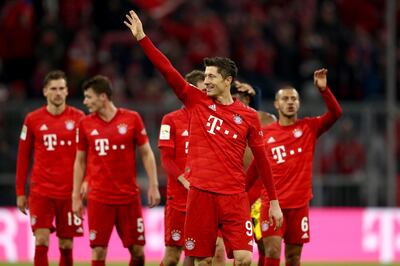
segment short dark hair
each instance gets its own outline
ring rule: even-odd
[[[195,86],[196,86],[199,81],[204,81],[205,77],[205,75],[203,71],[197,70],[193,70],[185,75],[185,80],[191,84]]]
[[[82,86],[84,92],[85,90],[91,89],[98,95],[102,93],[105,93],[110,100],[112,96],[112,89],[111,82],[108,77],[100,75],[97,75],[84,82]]]
[[[278,95],[281,90],[291,89],[296,90],[298,94],[299,94],[297,90],[290,84],[283,84],[279,86],[275,93],[275,100],[277,99]]]
[[[235,62],[228,58],[224,57],[214,57],[210,58],[205,58],[204,61],[204,65],[205,67],[209,66],[213,66],[217,67],[217,71],[221,74],[223,78],[226,78],[230,76],[232,77],[232,82],[234,81],[237,76],[238,70],[238,69]]]
[[[43,81],[43,87],[46,87],[50,81],[54,80],[63,79],[66,81],[66,76],[64,72],[60,70],[55,70],[50,72],[45,76],[45,77]]]

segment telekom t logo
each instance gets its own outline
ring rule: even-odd
[[[97,154],[100,156],[105,156],[108,154],[105,152],[109,150],[109,143],[108,139],[96,139],[95,142],[95,150],[100,152]]]
[[[210,115],[207,122],[206,126],[210,128],[207,132],[211,133],[211,134],[215,135],[215,129],[219,131],[223,122],[223,120],[212,115]]]
[[[46,150],[49,151],[53,151],[56,149],[53,147],[57,145],[57,138],[56,134],[44,134],[43,136],[44,146],[46,146]]]
[[[285,147],[282,145],[280,146],[278,146],[271,149],[271,151],[273,155],[273,158],[275,161],[276,159],[278,164],[285,162],[285,160],[283,158],[287,156],[285,151]]]

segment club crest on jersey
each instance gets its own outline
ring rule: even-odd
[[[75,125],[75,121],[71,120],[69,120],[65,121],[65,123],[66,129],[70,131],[74,129]]]
[[[300,138],[302,136],[303,132],[301,129],[297,129],[297,128],[293,130],[293,136],[296,138]]]
[[[125,124],[120,124],[116,127],[118,127],[118,132],[122,135],[126,134],[127,132],[127,125]]]
[[[185,241],[185,246],[187,250],[193,250],[195,247],[195,243],[196,241],[192,238],[187,238]]]
[[[234,115],[233,117],[233,121],[237,124],[242,124],[243,121],[241,117],[239,116],[241,115]]]

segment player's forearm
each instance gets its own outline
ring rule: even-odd
[[[328,87],[323,91],[321,91],[321,94],[323,98],[329,112],[330,113],[332,114],[336,121],[340,116],[341,116],[343,112],[341,107],[336,98],[331,91],[329,87]]]
[[[78,158],[75,161],[74,165],[73,178],[73,190],[72,197],[80,198],[81,193],[81,187],[84,179],[86,168],[86,161],[85,161]]]
[[[269,199],[271,200],[275,200],[277,199],[275,187],[273,180],[271,169],[266,155],[264,146],[258,146],[260,147],[256,147],[252,148],[252,150],[255,160],[256,167],[260,177],[267,191]]]
[[[161,157],[161,161],[162,165],[168,176],[172,177],[172,178],[176,179],[181,175],[183,171],[179,168],[174,160],[173,155],[173,148],[164,148],[164,147],[160,149]]]
[[[158,183],[156,166],[155,159],[153,152],[151,151],[152,152],[147,152],[142,158],[144,167],[148,177],[149,185],[149,186],[158,187]]]
[[[139,43],[143,49],[145,53],[148,58],[153,64],[161,73],[164,77],[173,90],[174,90],[178,97],[182,92],[187,83],[181,75],[173,66],[169,60],[160,50],[156,48],[152,42],[148,37],[145,37],[139,41]]]

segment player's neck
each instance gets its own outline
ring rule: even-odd
[[[117,112],[117,109],[111,101],[110,103],[106,104],[102,109],[98,111],[98,114],[101,119],[107,122],[111,121],[113,119]]]
[[[296,123],[297,119],[297,115],[291,116],[289,117],[282,115],[279,118],[279,125],[284,126],[290,126]]]
[[[217,96],[213,99],[220,104],[225,105],[229,105],[233,103],[234,101],[231,95],[232,94],[225,94]]]
[[[65,108],[66,108],[66,104],[65,103],[63,104],[59,106],[58,106],[51,104],[47,104],[47,107],[46,108],[49,113],[53,115],[58,115],[64,112]]]

